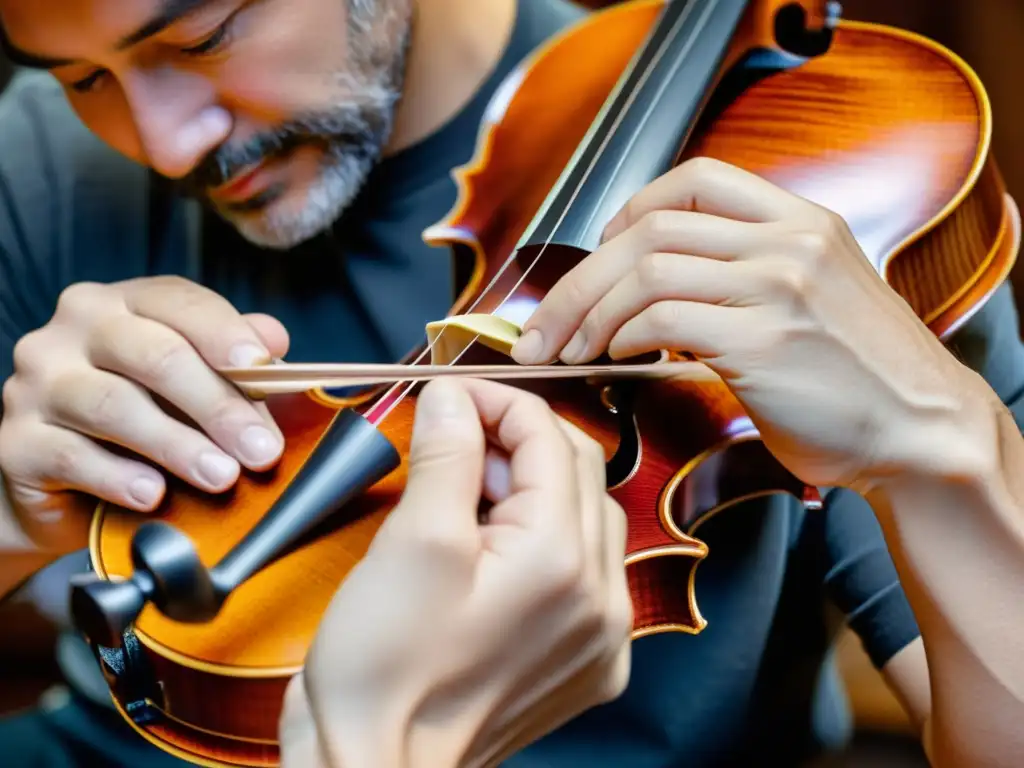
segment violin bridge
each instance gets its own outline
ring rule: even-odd
[[[470,345],[480,343],[490,349],[510,357],[512,348],[522,333],[522,329],[511,321],[491,314],[464,314],[450,317],[426,324],[426,333],[431,354],[431,363],[437,365],[454,365]]]

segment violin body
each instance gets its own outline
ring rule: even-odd
[[[1020,223],[989,150],[992,127],[989,104],[982,85],[964,63],[929,40],[894,29],[859,23],[837,23],[826,50],[792,66],[741,69],[752,53],[777,50],[779,1],[750,3],[736,27],[724,57],[717,61],[712,99],[702,101],[678,159],[707,155],[747,169],[844,215],[873,265],[939,337],[945,337],[976,310],[1007,276],[1019,245]],[[142,735],[165,750],[201,765],[278,765],[277,728],[286,684],[300,671],[322,616],[342,580],[365,554],[378,528],[403,491],[416,391],[400,385],[345,400],[318,393],[269,397],[270,407],[286,438],[287,450],[278,468],[264,475],[245,474],[227,495],[210,496],[172,479],[158,518],[187,535],[206,566],[218,562],[252,530],[297,476],[340,411],[353,408],[367,417],[396,449],[402,463],[341,509],[331,531],[261,569],[238,586],[210,620],[194,624],[174,621],[150,604],[141,612],[122,647],[97,649],[120,712]],[[659,0],[636,0],[595,13],[537,51],[495,96],[473,163],[456,172],[461,197],[449,218],[425,234],[430,243],[453,248],[461,293],[449,317],[494,315],[514,324],[526,318],[552,284],[594,246],[593,230],[574,239],[544,226],[540,212],[619,82],[665,7]],[[706,625],[698,606],[697,566],[709,552],[698,536],[701,521],[752,496],[790,492],[812,509],[821,499],[770,456],[738,402],[719,381],[668,380],[600,386],[578,380],[516,382],[540,394],[562,415],[600,441],[607,451],[610,491],[630,516],[626,560],[635,611],[635,637],[666,631],[698,632]],[[106,505],[97,510],[89,538],[93,569],[103,579],[128,578],[134,571],[132,537],[146,518]],[[456,355],[461,362],[506,358],[507,343],[487,338]],[[617,200],[600,201],[597,232],[634,190],[626,185]],[[808,24],[822,23],[824,3],[805,1]],[[459,327],[441,331],[458,341]]]

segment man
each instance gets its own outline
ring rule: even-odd
[[[455,196],[448,170],[469,160],[487,101],[522,56],[581,12],[555,0],[426,0],[369,2],[322,0],[187,3],[194,12],[170,24],[164,11],[181,3],[62,0],[42,7],[0,0],[0,19],[14,53],[26,64],[50,65],[84,127],[71,121],[58,88],[34,79],[14,84],[1,120],[0,174],[5,189],[3,331],[11,345],[20,338],[0,434],[1,463],[20,523],[38,541],[60,541],[73,526],[51,514],[62,489],[80,488],[146,513],[163,494],[163,476],[135,453],[207,490],[228,488],[241,468],[272,465],[282,446],[265,414],[232,394],[208,368],[284,356],[291,360],[396,360],[422,338],[423,323],[443,316],[453,296],[443,255],[421,245],[419,232],[445,215]],[[835,672],[827,660],[832,632],[823,596],[837,604],[923,728],[924,743],[943,737],[939,759],[990,749],[989,759],[1005,754],[1014,731],[997,718],[1018,716],[1017,686],[1008,631],[984,642],[961,623],[942,625],[945,606],[963,607],[917,550],[933,546],[934,529],[919,530],[900,547],[906,515],[884,511],[918,507],[922,488],[951,491],[941,480],[875,498],[901,566],[923,571],[908,582],[918,618],[902,588],[873,508],[851,489],[832,490],[824,512],[807,515],[789,498],[756,501],[701,528],[714,553],[701,567],[697,589],[710,626],[699,636],[661,635],[634,646],[630,685],[619,700],[590,711],[507,761],[508,766],[757,764],[765,753],[790,764],[843,742],[848,726]],[[670,295],[645,295],[631,268],[652,246],[629,213],[575,277],[587,290],[560,290],[529,326],[542,341],[531,356],[527,333],[515,353],[521,363],[575,352],[564,347],[578,328],[585,333],[584,357],[606,345],[613,354],[660,341],[693,346],[738,389],[747,377],[758,385],[744,397],[783,460],[819,481],[876,492],[875,467],[852,460],[864,446],[851,439],[823,443],[820,434],[836,435],[851,394],[879,396],[906,428],[907,408],[861,365],[830,369],[831,411],[816,400],[815,422],[792,423],[793,413],[763,394],[776,383],[787,404],[803,403],[795,380],[778,375],[782,361],[809,380],[808,355],[777,325],[751,337],[789,357],[764,360],[767,374],[754,376],[749,353],[725,347],[706,317],[687,313],[709,297],[691,295],[696,266],[664,283]],[[660,182],[635,204],[641,210],[678,208],[680,200],[712,198],[706,243],[670,237],[659,250],[738,261],[734,219],[757,222],[755,241],[782,246],[778,231],[795,228],[811,265],[845,250],[836,292],[865,267],[839,228],[812,206],[777,201],[777,190],[697,164],[665,178],[676,198]],[[1017,404],[1024,386],[1024,360],[1010,294],[1005,287],[956,339],[957,351],[1006,402]],[[792,280],[765,281],[767,259],[727,272],[704,271],[700,284],[734,302],[775,301],[743,319],[788,318],[794,327],[851,330],[829,320],[846,299],[817,300],[816,325],[792,312],[806,265],[783,264]],[[1015,527],[980,526],[988,538],[969,541],[971,573],[957,573],[957,584],[993,596],[992,578],[1019,574]],[[894,319],[897,346],[875,378],[884,384],[894,377],[893,363],[924,334],[871,286],[860,304]],[[902,430],[889,458],[905,472],[920,472],[906,435],[963,436],[951,423],[942,429]],[[105,741],[95,728],[76,738],[129,765],[134,741]],[[1000,701],[1000,711],[977,713],[955,704],[950,679],[973,690],[969,702]],[[1007,507],[961,498],[972,519],[1013,520]],[[192,416],[196,429],[167,419],[146,392],[158,393]],[[755,216],[751,220],[720,203],[730,187]],[[954,514],[943,508],[943,541],[961,541]],[[208,211],[179,198],[167,177],[206,200]],[[643,319],[670,319],[675,332],[643,333]],[[129,457],[101,448],[98,436],[124,445]],[[924,392],[924,403],[948,404],[949,393]],[[710,335],[702,340],[680,335],[691,325]],[[625,272],[606,266],[626,250]],[[918,622],[929,630],[927,665]],[[845,351],[844,360],[864,354],[863,342]],[[827,461],[812,467],[806,459],[824,450]],[[645,315],[645,306],[669,300],[670,306]],[[933,713],[929,674],[938,682]],[[86,128],[117,151],[99,147]],[[965,384],[971,403],[985,400]],[[981,463],[983,438],[970,462]]]

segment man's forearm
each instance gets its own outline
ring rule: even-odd
[[[936,766],[1017,765],[1024,748],[1024,606],[1020,598],[1024,577],[1024,439],[1010,414],[1001,404],[991,402],[992,426],[950,436],[951,442],[937,448],[956,456],[956,461],[934,460],[935,470],[884,481],[866,493],[879,518],[905,590],[917,618],[927,654],[931,688],[931,711],[925,739],[930,756]]]

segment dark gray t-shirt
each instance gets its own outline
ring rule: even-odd
[[[244,312],[263,311],[278,317],[291,332],[291,361],[397,360],[422,339],[425,320],[443,317],[452,303],[452,282],[448,253],[422,244],[421,231],[447,214],[457,194],[449,170],[471,158],[486,104],[504,76],[535,46],[581,12],[561,0],[524,0],[506,56],[472,103],[433,136],[379,165],[361,199],[329,233],[285,254],[252,247],[215,217],[205,215],[142,169],[105,148],[80,125],[50,77],[31,73],[17,78],[0,102],[0,381],[11,375],[11,347],[22,334],[47,322],[62,288],[79,281],[116,281],[144,275],[177,274],[211,287]],[[791,498],[756,499],[711,520],[700,531],[713,553],[699,568],[696,590],[710,626],[699,636],[661,635],[636,642],[630,687],[618,701],[592,710],[509,761],[511,768],[554,768],[585,765],[658,768],[681,765],[762,764],[768,758],[785,764],[846,736],[850,724],[829,649],[841,619],[857,632],[875,664],[881,666],[919,633],[871,508],[854,493],[830,492],[824,512],[807,515]],[[957,337],[958,355],[986,376],[1001,397],[1021,414],[1024,358],[1012,296],[1005,286]]]

